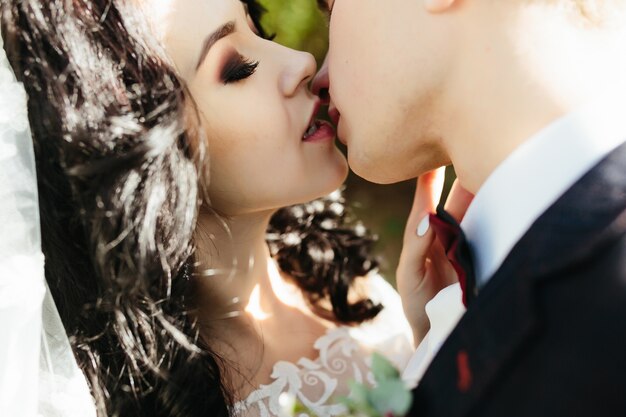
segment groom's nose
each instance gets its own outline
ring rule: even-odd
[[[328,60],[326,56],[322,65],[313,80],[311,87],[312,92],[319,97],[324,105],[328,105],[330,101],[329,88],[328,63]]]

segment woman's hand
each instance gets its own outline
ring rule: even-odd
[[[398,290],[401,297],[404,311],[413,331],[415,346],[419,345],[430,328],[430,324],[425,309],[426,304],[442,289],[458,281],[457,275],[447,257],[441,244],[429,224],[429,213],[436,213],[436,208],[440,199],[445,179],[445,167],[422,175],[417,179],[417,187],[412,208],[409,216],[404,235],[403,247],[396,276]],[[446,203],[445,208],[456,220],[460,222],[473,198],[472,194],[455,182]]]

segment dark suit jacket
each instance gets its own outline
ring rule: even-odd
[[[616,149],[565,193],[551,208],[540,217],[514,248],[498,271],[485,286],[443,346],[413,394],[414,402],[409,417],[447,417],[474,416],[489,417],[626,416],[626,144]]]

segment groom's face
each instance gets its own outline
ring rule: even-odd
[[[328,0],[328,5],[332,12],[330,18],[330,44],[327,59],[331,98],[339,113],[338,136],[347,144],[349,164],[357,174],[371,181],[382,183],[390,183],[412,178],[428,170],[449,163],[449,159],[442,146],[438,128],[440,115],[437,108],[449,68],[453,42],[450,38],[451,24],[439,13],[434,13],[425,3],[446,2],[442,0]]]

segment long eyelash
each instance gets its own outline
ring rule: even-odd
[[[250,61],[241,55],[237,55],[227,61],[221,72],[221,79],[224,84],[234,83],[249,77],[254,74],[259,64],[259,61]]]

